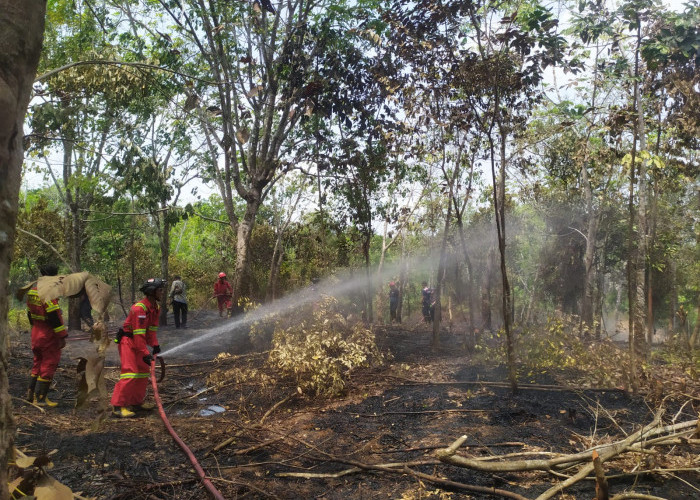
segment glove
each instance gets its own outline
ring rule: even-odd
[[[147,354],[149,355],[143,356],[142,360],[148,365],[152,365],[151,364],[153,360],[153,356],[151,354]]]
[[[65,337],[59,340],[59,349],[63,350],[62,349],[66,346],[66,341]]]
[[[156,355],[160,353],[161,351],[161,349],[159,345],[155,345],[154,347],[153,345],[152,351],[153,355]]]

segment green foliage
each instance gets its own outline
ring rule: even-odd
[[[304,317],[304,312],[285,322],[286,326],[278,325],[273,335],[272,350],[269,356],[269,363],[285,376],[294,378],[301,389],[319,395],[331,396],[341,393],[345,386],[347,380],[356,368],[383,363],[383,356],[378,350],[373,332],[367,329],[361,323],[350,324],[336,311],[337,301],[331,297],[324,297],[315,307],[310,317]]]

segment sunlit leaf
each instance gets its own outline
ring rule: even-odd
[[[34,495],[37,500],[73,500],[74,496],[72,490],[47,474],[44,474],[39,480],[34,491]]]

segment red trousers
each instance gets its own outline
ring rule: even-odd
[[[31,373],[44,379],[51,379],[55,373],[61,357],[61,350],[59,346],[59,339],[57,338],[55,342],[52,342],[47,345],[37,346],[32,348],[33,356],[33,363]]]
[[[150,366],[142,361],[143,356],[148,353],[143,335],[134,335],[134,338],[123,337],[118,345],[121,362],[121,370],[120,379],[115,386],[111,401],[112,406],[121,407],[135,405],[139,405],[144,402],[150,371]]]
[[[219,296],[217,297],[218,301],[218,306],[219,312],[223,312],[227,309],[231,308],[232,303],[231,300],[231,296]]]

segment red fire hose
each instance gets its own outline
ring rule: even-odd
[[[184,442],[179,437],[171,425],[165,413],[158,391],[155,373],[156,360],[151,361],[151,380],[154,393],[154,397],[158,407],[159,414],[167,429],[175,441],[188,457],[193,465],[204,486],[215,500],[226,500],[208,478],[192,452]]]

